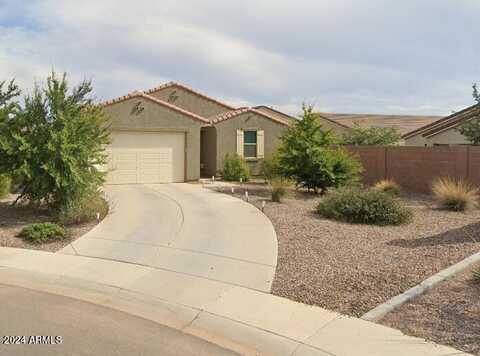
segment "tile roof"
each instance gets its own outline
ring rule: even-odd
[[[440,119],[430,124],[421,127],[408,133],[403,137],[408,138],[420,134],[426,137],[432,136],[438,133],[458,125],[475,117],[480,117],[480,105],[475,104],[460,111],[447,116]]]
[[[208,119],[188,111],[176,106],[154,97],[149,95],[144,92],[140,91],[135,91],[123,96],[111,100],[105,101],[102,105],[103,107],[115,104],[129,99],[134,98],[140,97],[153,102],[159,105],[163,106],[172,110],[183,114],[191,118],[204,123],[211,123]]]
[[[167,83],[166,83],[151,89],[145,91],[146,94],[150,94],[157,91],[167,88],[172,87],[177,87],[189,92],[197,96],[209,101],[217,104],[231,110],[235,110],[235,108],[225,103],[219,101],[215,99],[197,91],[185,85],[181,84],[177,82],[172,81]]]
[[[351,126],[348,126],[340,122],[338,122],[332,119],[325,116],[324,115],[326,114],[320,113],[316,113],[316,115],[322,119],[330,122],[334,124],[335,125],[337,125],[347,129],[351,129]],[[334,114],[329,114],[332,115]]]
[[[254,106],[253,108],[259,111],[261,111],[272,116],[274,116],[284,120],[289,120],[287,121],[294,120],[298,120],[296,117],[286,114],[269,106],[264,105]]]
[[[339,124],[349,127],[353,127],[356,122],[361,127],[373,127],[394,128],[398,130],[398,132],[404,135],[426,125],[431,124],[442,118],[439,116],[428,116],[406,115],[390,115],[368,114],[348,114],[326,113],[318,113],[318,114]]]
[[[288,126],[291,124],[287,120],[281,119],[256,109],[254,108],[245,107],[223,113],[210,118],[211,123],[214,124],[230,119],[242,114],[247,113],[253,113],[284,125]]]

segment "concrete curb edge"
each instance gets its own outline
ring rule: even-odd
[[[477,262],[480,262],[480,251],[451,266],[437,273],[426,279],[419,284],[381,304],[361,316],[363,320],[375,322],[380,320],[387,314],[398,308],[409,301],[420,296],[440,283],[453,277],[467,268],[471,265]]]

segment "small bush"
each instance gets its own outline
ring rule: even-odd
[[[318,205],[317,209],[319,214],[327,218],[354,223],[358,223],[380,225],[398,225],[406,223],[410,221],[412,214],[411,210],[403,206],[390,195],[375,189],[348,188],[344,188],[328,192]]]
[[[466,211],[477,206],[478,200],[479,199],[478,190],[467,183],[463,181],[458,181],[448,178],[439,178],[432,184],[432,191],[441,208],[453,211]]]
[[[265,159],[263,160],[262,169],[262,174],[264,177],[265,181],[270,181],[276,177],[280,176],[280,170],[278,156],[274,154],[271,158]]]
[[[389,194],[393,196],[397,196],[399,195],[401,190],[399,185],[394,181],[389,179],[385,179],[387,180],[382,180],[378,182],[374,185],[374,188],[385,193]]]
[[[227,181],[240,181],[240,179],[247,182],[250,177],[250,169],[246,161],[241,157],[237,154],[229,154],[227,153],[224,160],[223,173],[223,179]]]
[[[98,212],[100,214],[100,218],[103,219],[108,214],[109,208],[108,202],[103,198],[101,196],[99,192],[95,192],[85,196],[85,197],[60,208],[58,215],[58,221],[64,225],[77,224],[95,220]]]
[[[281,202],[282,198],[286,197],[290,192],[289,188],[290,189],[292,185],[292,181],[286,178],[282,177],[275,177],[270,180],[271,191],[271,195],[272,201],[277,202]]]
[[[40,243],[49,242],[55,240],[63,240],[66,235],[64,228],[56,224],[52,223],[34,223],[36,224],[31,224],[23,228],[19,235],[29,241],[35,243]]]
[[[10,193],[11,181],[9,177],[5,175],[0,175],[0,198],[4,198],[5,197]]]

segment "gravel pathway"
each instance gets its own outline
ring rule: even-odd
[[[235,195],[243,199],[245,189],[249,190],[250,202],[260,208],[261,201],[267,199],[265,211],[276,229],[279,245],[277,270],[272,290],[273,294],[309,304],[313,304],[353,316],[359,316],[392,297],[403,292],[433,274],[480,250],[480,210],[474,211],[467,214],[447,212],[436,209],[432,200],[426,196],[404,196],[403,201],[415,211],[412,223],[403,226],[387,227],[348,224],[323,219],[314,212],[320,197],[312,194],[296,193],[294,198],[287,199],[282,203],[274,203],[268,200],[269,194],[266,186],[245,184],[235,189]],[[226,185],[211,188],[231,195],[231,188]]]

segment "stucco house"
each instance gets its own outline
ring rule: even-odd
[[[393,115],[371,114],[354,114],[332,113],[322,113],[317,113],[317,116],[325,127],[330,129],[339,136],[346,134],[356,125],[362,128],[369,128],[373,127],[386,128],[392,128],[396,130],[402,135],[403,135],[427,125],[431,124],[442,118],[439,116],[405,115]]]
[[[289,125],[292,118],[287,115],[265,106],[253,108],[236,108],[176,82],[170,82],[146,91],[136,91],[124,96],[103,103],[103,110],[110,117],[112,132],[112,142],[107,149],[109,156],[107,183],[115,184],[179,182],[197,180],[202,176],[211,176],[219,174],[223,166],[223,161],[226,154],[236,152],[245,158],[251,167],[253,175],[260,174],[263,159],[270,156],[276,149],[281,134]]]
[[[430,124],[423,126],[404,135],[405,145],[412,146],[427,146],[450,145],[464,145],[469,143],[466,139],[457,129],[461,124],[474,118],[480,118],[480,109],[479,105],[475,104],[460,111],[445,117]]]

